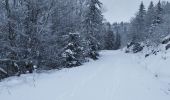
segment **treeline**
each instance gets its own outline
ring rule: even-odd
[[[131,20],[128,31],[128,41],[132,43],[129,45],[135,44],[139,45],[140,42],[140,44],[142,43],[146,46],[148,46],[157,47],[162,41],[166,36],[170,34],[170,3],[168,2],[162,1],[164,2],[159,1],[155,6],[153,2],[150,2],[148,9],[145,9],[143,2],[140,5],[139,10],[134,18]]]
[[[36,67],[37,72],[38,71],[56,69],[66,68],[78,66],[87,61],[87,58],[98,59],[98,51],[104,49],[118,49],[120,46],[120,36],[115,34],[110,26],[104,20],[102,13],[102,3],[98,0],[1,0],[0,3],[0,79],[7,77],[12,76],[28,73],[32,73]]]

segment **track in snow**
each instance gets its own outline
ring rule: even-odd
[[[143,68],[136,56],[129,54],[125,54],[120,51],[102,51],[100,60],[87,63],[79,68],[67,69],[60,71],[53,72],[49,74],[44,74],[38,75],[38,74],[22,76],[21,78],[17,78],[13,79],[0,83],[0,100],[170,100],[170,96],[165,90],[164,92],[164,87],[160,83],[154,76]]]

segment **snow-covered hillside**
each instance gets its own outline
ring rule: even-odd
[[[170,100],[170,52],[165,53],[161,53],[156,56],[150,56],[147,58],[140,54],[126,54],[122,51],[102,51],[100,59],[97,61],[91,61],[79,67],[70,69],[65,69],[58,71],[54,71],[42,74],[24,75],[18,78],[16,77],[9,78],[4,81],[0,83],[0,99],[3,100]]]

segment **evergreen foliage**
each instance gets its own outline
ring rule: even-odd
[[[99,50],[104,49],[104,42],[105,28],[104,21],[102,13],[102,3],[98,0],[1,0],[0,3],[0,79],[11,76],[18,76],[21,74],[31,73],[35,72],[35,67],[36,65],[36,71],[40,72],[44,70],[48,70],[66,68],[74,67],[82,65],[84,62],[88,61],[87,58],[98,59],[99,54]],[[109,41],[113,40],[115,45],[115,37],[111,37]]]

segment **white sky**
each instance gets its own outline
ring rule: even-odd
[[[106,12],[104,12],[104,15],[106,19],[110,22],[119,22],[123,21],[127,22],[130,21],[131,17],[133,17],[136,12],[138,11],[139,7],[140,4],[142,0],[99,0],[104,4],[104,8],[106,9]],[[151,0],[143,0],[143,1],[145,5],[145,7],[146,9],[149,4]],[[157,2],[160,0],[153,0],[151,1]],[[170,1],[170,0],[166,0],[166,1]]]

